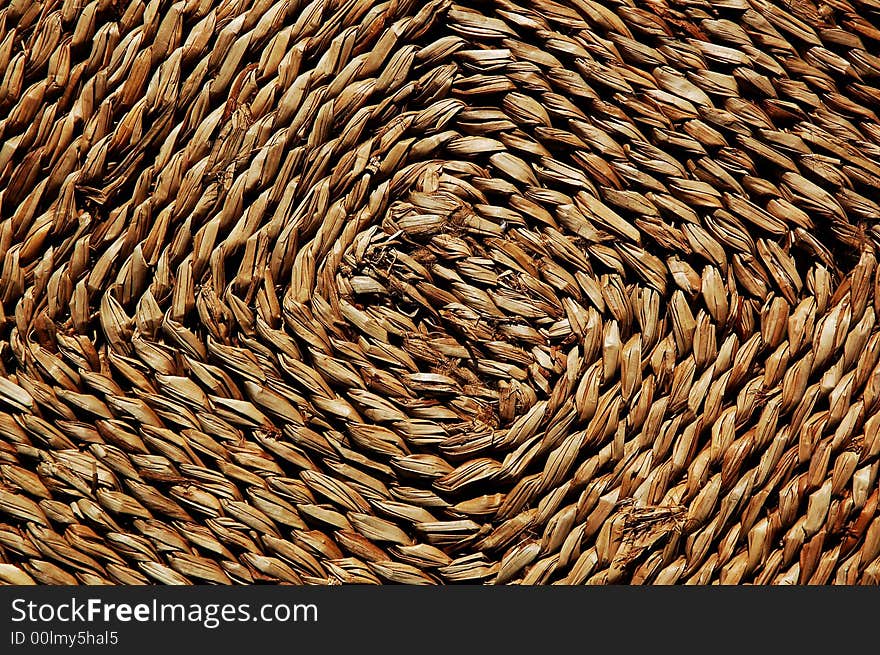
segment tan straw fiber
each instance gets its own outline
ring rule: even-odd
[[[768,584],[880,584],[880,268],[877,263],[880,208],[880,4],[875,0],[460,0],[6,0],[0,7],[0,579],[13,584],[273,583]]]

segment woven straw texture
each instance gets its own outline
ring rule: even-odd
[[[880,584],[880,279],[877,262],[880,173],[880,3],[876,0],[461,0],[2,0],[0,9],[0,581],[19,584],[188,583]]]

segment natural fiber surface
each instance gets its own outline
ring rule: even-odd
[[[0,343],[0,580],[13,583],[879,583],[880,579],[880,304],[875,225],[880,217],[880,3],[875,0],[517,0],[388,0],[0,0]]]

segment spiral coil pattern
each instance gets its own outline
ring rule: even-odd
[[[880,301],[876,251],[880,172],[880,5],[874,0],[791,1],[407,0],[15,0],[0,7],[0,299],[0,580],[18,584],[357,583],[880,584]]]

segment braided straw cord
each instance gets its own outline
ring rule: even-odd
[[[877,263],[880,173],[880,3],[875,0],[460,0],[0,0],[0,581],[17,584],[361,583],[688,584],[880,584],[880,268]]]

